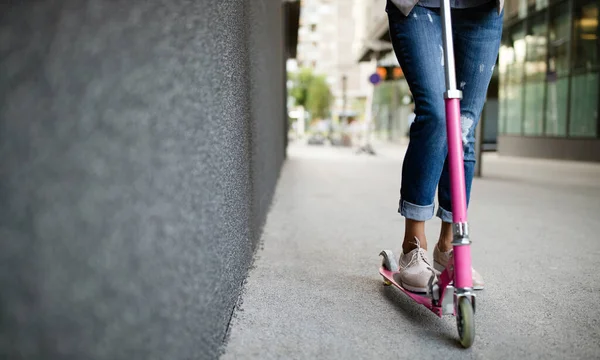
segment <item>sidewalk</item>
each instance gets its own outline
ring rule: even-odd
[[[600,165],[525,159],[507,159],[486,153],[483,162],[484,177],[474,181],[470,211],[473,263],[486,279],[487,289],[478,293],[475,343],[469,351],[459,348],[454,317],[439,318],[390,287],[383,287],[378,272],[380,251],[387,247],[398,253],[402,240],[403,220],[397,210],[403,147],[377,144],[378,156],[356,155],[348,149],[303,146],[292,143],[253,268],[250,272],[240,304],[234,315],[229,339],[223,359],[539,359],[600,358],[600,278],[597,267],[600,256]],[[428,240],[434,244],[439,230],[439,220],[435,219],[428,223]]]

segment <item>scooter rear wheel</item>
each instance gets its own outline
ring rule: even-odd
[[[460,297],[458,301],[457,311],[456,315],[457,323],[457,327],[461,345],[465,348],[469,348],[473,344],[475,336],[474,313],[472,304],[469,298],[465,297]]]

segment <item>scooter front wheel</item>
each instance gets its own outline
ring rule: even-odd
[[[456,317],[457,321],[457,327],[461,345],[465,348],[469,348],[473,344],[475,336],[474,313],[472,304],[469,298],[465,297],[460,297],[458,300]]]

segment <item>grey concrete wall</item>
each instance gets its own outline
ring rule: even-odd
[[[2,1],[0,16],[0,359],[216,359],[260,232],[284,156],[284,81],[281,3],[276,0],[196,0],[97,1],[88,0]]]

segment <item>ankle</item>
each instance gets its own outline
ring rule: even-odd
[[[446,252],[452,249],[452,237],[453,239],[452,223],[442,222],[441,228],[440,235],[437,245],[437,249],[442,252]]]
[[[439,239],[437,244],[436,245],[437,249],[441,252],[447,252],[451,250],[452,250],[452,246],[451,242],[446,241],[442,239]]]
[[[427,251],[427,242],[425,234],[425,222],[406,219],[405,224],[405,228],[403,245],[402,247],[405,254],[419,247]]]
[[[427,242],[425,238],[426,237],[419,238],[421,237],[417,237],[418,241],[418,245],[415,237],[409,238],[405,238],[402,247],[404,255],[411,251],[419,247],[425,250],[427,250]]]

